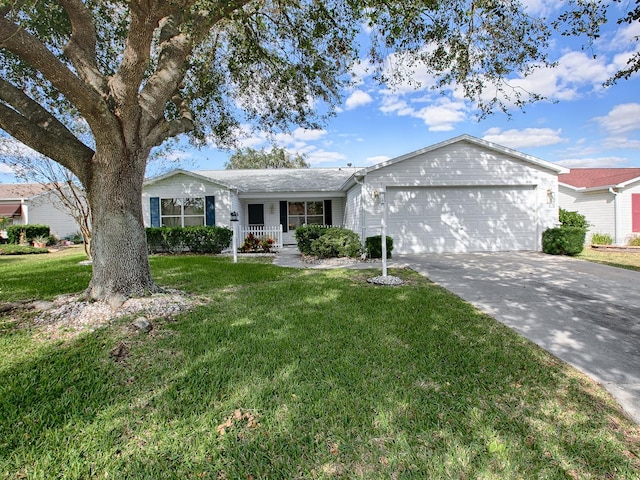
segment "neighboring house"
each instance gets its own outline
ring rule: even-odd
[[[238,212],[240,226],[282,225],[285,245],[296,243],[293,234],[296,227],[303,224],[340,225],[359,233],[363,242],[366,237],[380,234],[383,216],[386,212],[387,234],[394,239],[394,252],[403,253],[540,250],[542,231],[558,223],[558,208],[555,202],[558,191],[557,176],[568,169],[474,137],[464,135],[367,168],[195,171],[178,170],[146,181],[143,191],[143,218],[146,226],[177,225],[231,225],[230,212]]]
[[[56,196],[43,185],[36,183],[22,183],[18,184],[0,184],[0,216],[12,218],[12,224],[41,224],[48,225],[52,234],[59,238],[63,238],[70,235],[79,230],[78,226],[71,216],[64,210]]]
[[[620,245],[624,244],[635,234],[640,234],[640,168],[577,168],[559,176],[559,206],[569,211],[576,211],[585,216],[590,225],[587,237],[588,242],[592,233],[605,233],[611,235],[615,243]]]

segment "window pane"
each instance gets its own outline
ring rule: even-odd
[[[190,226],[203,226],[204,224],[204,217],[202,216],[193,216],[189,217],[187,216],[185,217],[184,218],[184,225],[185,227]]]
[[[289,205],[289,215],[304,215],[305,213],[305,203],[303,202],[290,202]]]
[[[184,200],[184,215],[204,215],[204,198],[188,198]]]
[[[168,198],[166,199],[161,199],[161,211],[162,215],[181,215],[181,199],[173,198]]]
[[[167,217],[163,216],[161,221],[162,225],[162,226],[173,227],[178,226],[176,227],[181,227],[181,218],[179,217]]]
[[[320,224],[320,225],[324,224],[324,219],[322,215],[318,216],[316,215],[312,216],[308,216],[307,219],[307,223],[310,224]]]
[[[307,215],[322,215],[323,213],[323,202],[321,201],[316,201],[314,202],[307,202]]]
[[[299,226],[303,225],[305,223],[304,220],[304,216],[289,216],[289,230],[293,230]]]

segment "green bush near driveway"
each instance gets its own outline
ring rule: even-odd
[[[365,247],[367,254],[370,258],[382,258],[382,235],[378,235],[376,236],[371,236],[366,238],[365,243]],[[386,238],[386,246],[387,258],[392,258],[393,242],[392,237],[388,236]]]
[[[558,228],[547,229],[542,236],[542,249],[544,253],[555,255],[564,255],[573,256],[578,254],[583,250],[584,246],[586,232],[583,228],[577,227],[556,227]]]

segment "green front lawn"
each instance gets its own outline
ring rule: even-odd
[[[588,246],[575,258],[579,258],[585,260],[631,270],[640,271],[640,252],[614,252],[598,249],[594,249]]]
[[[0,317],[0,478],[180,478],[243,479],[343,478],[488,479],[640,478],[640,428],[625,418],[610,397],[597,385],[464,302],[409,270],[389,272],[408,281],[403,287],[372,286],[365,281],[380,271],[284,269],[256,260],[233,264],[228,257],[152,257],[152,268],[159,283],[207,297],[207,304],[176,318],[157,322],[149,335],[134,334],[123,321],[69,341],[44,340],[26,317]],[[78,254],[0,259],[0,301],[40,298],[83,288],[88,280],[88,267],[77,265]],[[125,354],[115,358],[109,353],[120,344]]]

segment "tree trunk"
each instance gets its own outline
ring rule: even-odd
[[[91,180],[87,190],[92,213],[92,238],[91,245],[93,265],[93,274],[87,293],[90,298],[106,301],[113,306],[119,306],[127,297],[147,295],[159,291],[151,277],[146,239],[142,216],[142,189],[146,159],[122,149],[114,148],[106,152],[97,150]]]

